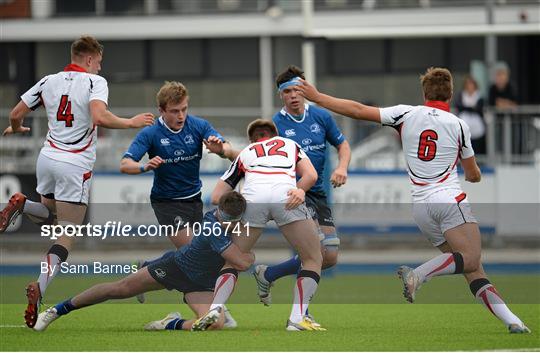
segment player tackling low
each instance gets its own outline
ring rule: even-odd
[[[350,100],[336,98],[319,92],[315,87],[304,80],[296,88],[304,97],[339,114],[356,119],[371,121],[395,128],[400,134],[412,188],[413,208],[414,219],[424,235],[444,253],[413,269],[406,266],[400,266],[398,273],[403,282],[405,298],[410,302],[414,301],[416,292],[422,284],[437,276],[463,274],[467,280],[472,294],[494,315],[506,325],[511,333],[531,333],[518,317],[512,313],[494,287],[487,278],[481,263],[481,236],[477,222],[473,215],[465,193],[461,189],[456,168],[460,160],[465,173],[465,179],[470,182],[480,182],[481,172],[477,165],[471,145],[469,129],[465,122],[450,113],[449,105],[453,92],[453,80],[450,72],[443,68],[429,68],[421,78],[421,82],[425,104],[419,106],[401,105],[385,108],[372,107]]]
[[[46,109],[49,130],[36,164],[37,186],[36,190],[41,196],[41,202],[29,201],[24,194],[16,193],[11,197],[8,204],[0,213],[0,233],[4,232],[11,223],[21,214],[29,215],[37,224],[52,224],[56,222],[61,226],[82,224],[86,211],[88,200],[93,167],[96,159],[97,126],[115,129],[140,128],[154,124],[153,114],[148,113],[140,114],[130,119],[119,118],[108,110],[108,90],[107,81],[98,74],[101,69],[103,46],[93,37],[83,36],[71,44],[71,63],[58,73],[47,75],[21,96],[21,100],[10,113],[10,126],[4,130],[4,135],[27,132],[31,129],[22,125],[27,114],[43,105]],[[40,274],[38,280],[27,285],[28,306],[25,312],[25,320],[28,327],[33,327],[36,321],[40,303],[46,289],[60,269],[60,263],[66,262],[74,237],[60,237],[50,248],[41,262],[47,264],[48,271]]]

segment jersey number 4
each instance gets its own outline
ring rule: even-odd
[[[419,145],[417,154],[419,159],[423,161],[430,161],[434,159],[436,154],[437,149],[437,145],[435,141],[439,140],[438,139],[438,135],[436,131],[432,130],[424,130],[420,135],[419,141]]]
[[[252,146],[249,150],[254,150],[258,158],[266,156],[272,156],[277,155],[281,156],[288,157],[287,152],[279,150],[285,146],[285,141],[277,139],[276,140],[272,140],[265,143],[259,143]],[[269,147],[268,152],[264,146]]]
[[[73,125],[74,116],[71,112],[71,101],[69,101],[69,99],[68,95],[62,95],[60,103],[58,108],[57,115],[57,121],[64,121],[66,127],[72,127]]]

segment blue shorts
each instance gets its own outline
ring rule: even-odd
[[[155,280],[169,290],[177,290],[185,294],[193,292],[213,292],[214,288],[209,288],[196,283],[189,279],[175,261],[174,252],[168,252],[159,259],[151,262],[147,267],[150,274]]]

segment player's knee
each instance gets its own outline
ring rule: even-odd
[[[480,254],[472,252],[465,251],[463,252],[454,252],[453,255],[456,268],[456,273],[471,273],[477,271],[480,267]]]
[[[463,257],[464,267],[464,271],[465,273],[469,273],[477,271],[480,267],[480,255],[472,254],[465,254]]]
[[[335,266],[337,263],[338,258],[338,254],[337,249],[334,251],[328,251],[328,248],[325,252],[323,259],[322,268],[325,269]]]

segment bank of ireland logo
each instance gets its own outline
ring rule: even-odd
[[[287,129],[289,130],[285,130],[285,136],[288,137],[296,136],[295,130],[293,129]]]
[[[185,135],[184,142],[187,144],[193,144],[194,142],[193,136],[190,134],[186,136]]]
[[[312,140],[308,138],[306,138],[302,140],[302,144],[304,145],[308,145],[312,143]]]
[[[320,133],[321,131],[321,130],[320,126],[316,123],[315,123],[310,126],[310,131],[313,133]]]
[[[185,154],[185,151],[181,149],[179,150],[175,150],[174,153],[175,156],[181,156]]]
[[[157,277],[162,278],[164,278],[166,276],[166,272],[160,268],[158,268],[154,270],[155,273]]]
[[[166,146],[170,145],[170,142],[168,138],[162,138],[160,141],[162,146]]]

